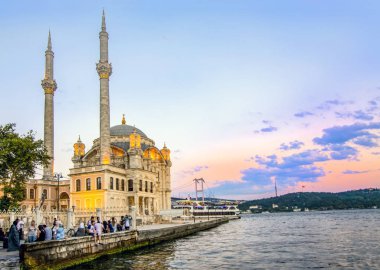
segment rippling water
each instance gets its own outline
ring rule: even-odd
[[[374,209],[372,210],[360,210],[290,213],[245,215],[239,220],[231,221],[224,225],[183,238],[136,251],[101,259],[74,269],[219,269],[298,269],[317,268],[340,269],[380,269],[380,210]]]

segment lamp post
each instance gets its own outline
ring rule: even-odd
[[[59,191],[60,187],[60,178],[62,178],[62,173],[55,173],[54,175],[57,179],[57,186],[58,184],[57,193],[57,211],[61,210],[60,209],[59,200],[60,200],[59,196],[60,190]]]

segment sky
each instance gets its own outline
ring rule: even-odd
[[[308,191],[336,192],[355,189],[380,187],[380,34],[380,2],[336,0],[314,1],[195,0],[125,1],[25,1],[4,2],[0,10],[2,34],[0,45],[1,66],[0,103],[0,125],[14,122],[19,133],[35,130],[37,138],[43,138],[43,124],[44,98],[41,82],[44,72],[44,53],[50,28],[55,56],[55,77],[58,87],[55,93],[55,171],[68,175],[74,146],[79,134],[88,149],[99,135],[99,83],[95,65],[99,58],[99,34],[103,7],[106,14],[107,30],[109,34],[109,58],[114,70],[110,80],[111,126],[121,124],[122,113],[126,115],[127,124],[134,125],[154,140],[159,149],[165,144],[172,150],[172,196],[194,196],[193,178],[203,177],[206,182],[204,195],[221,198],[250,199],[273,196],[276,181],[279,195],[291,192]]]

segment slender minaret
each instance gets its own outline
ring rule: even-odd
[[[99,62],[96,67],[100,80],[100,164],[110,164],[110,113],[109,90],[109,77],[112,72],[112,65],[108,61],[108,34],[106,31],[105,15],[103,9],[102,23],[101,32],[99,33],[100,43],[100,58]]]
[[[54,168],[54,93],[57,88],[57,85],[54,79],[53,64],[54,58],[54,54],[52,48],[50,30],[49,31],[47,50],[45,52],[45,74],[44,78],[41,83],[43,90],[44,88],[45,98],[44,125],[44,144],[47,150],[47,154],[51,157],[49,164],[43,168],[43,179],[51,180],[54,176],[53,172]]]

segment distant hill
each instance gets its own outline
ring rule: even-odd
[[[263,199],[247,201],[239,205],[239,209],[243,211],[249,210],[250,206],[254,206],[251,210],[255,212],[266,211],[291,211],[295,208],[303,209],[307,208],[310,210],[321,210],[344,209],[350,209],[354,208],[359,209],[370,208],[374,207],[380,208],[380,189],[361,189],[363,190],[358,190],[335,193],[321,192],[305,192],[291,193],[277,197],[274,197]]]

